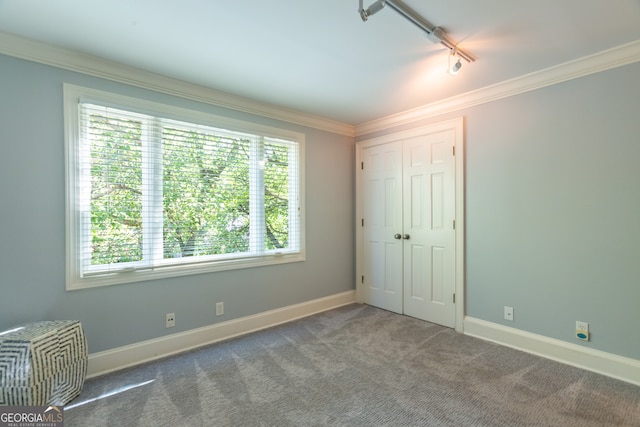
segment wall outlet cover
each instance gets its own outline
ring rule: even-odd
[[[167,313],[166,316],[166,320],[165,327],[168,328],[175,327],[175,313]]]
[[[514,321],[514,311],[513,307],[505,306],[504,307],[504,319],[510,321]]]
[[[587,322],[576,321],[576,338],[580,340],[587,341],[589,341],[589,326]]]

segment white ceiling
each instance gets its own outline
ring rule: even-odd
[[[579,58],[640,39],[640,0],[404,0],[406,4],[432,24],[443,28],[454,41],[477,58],[475,63],[465,63],[457,77],[446,74],[448,52],[444,46],[428,41],[421,31],[388,7],[363,23],[358,14],[358,0],[172,0],[0,0],[0,30],[72,50],[90,54],[225,92],[350,124],[357,125]],[[374,0],[364,0],[365,8]]]

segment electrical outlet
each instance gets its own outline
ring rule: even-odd
[[[166,314],[166,328],[170,328],[175,327],[176,323],[175,318],[175,313],[170,313]]]
[[[577,338],[584,341],[589,341],[589,326],[587,322],[577,321],[576,322],[576,338]]]
[[[215,308],[216,312],[216,316],[220,316],[224,314],[224,302],[217,302]]]
[[[514,321],[514,311],[513,307],[505,306],[504,307],[504,319],[510,321]]]

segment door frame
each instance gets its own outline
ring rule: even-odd
[[[397,141],[432,133],[450,130],[454,130],[454,148],[455,152],[454,161],[455,214],[454,263],[455,274],[454,285],[456,302],[455,307],[455,331],[464,333],[465,297],[465,280],[464,245],[465,241],[464,218],[464,160],[465,156],[464,145],[464,117],[457,118],[393,133],[356,142],[355,146],[356,194],[356,216],[355,220],[356,236],[356,275],[355,279],[356,289],[356,301],[364,303],[364,290],[361,278],[363,277],[364,236],[362,224],[363,212],[363,188],[361,168],[363,149],[369,147]]]

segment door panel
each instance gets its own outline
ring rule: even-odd
[[[428,270],[424,262],[427,257],[426,251],[428,250],[426,246],[413,243],[410,247],[411,249],[411,263],[409,267],[412,270],[408,276],[409,280],[410,298],[415,299],[422,300],[428,296],[424,294],[425,288],[422,284],[429,279],[426,276]]]
[[[446,286],[445,259],[447,254],[445,248],[441,247],[431,246],[430,263],[432,275],[431,276],[431,303],[441,304],[445,304]]]

